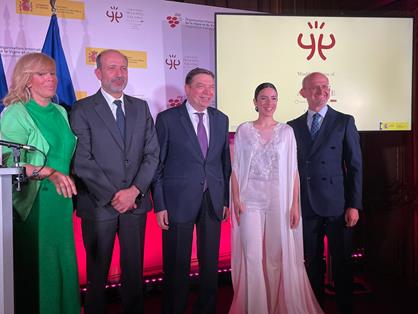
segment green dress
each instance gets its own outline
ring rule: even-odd
[[[16,313],[67,314],[80,313],[80,298],[72,219],[73,207],[71,198],[65,198],[57,194],[54,184],[46,178],[41,184],[37,197],[26,220],[22,221],[16,218],[14,224],[15,305]],[[45,107],[40,106],[32,100],[25,105],[27,110],[50,147],[47,157],[47,166],[55,169],[65,174],[69,174],[69,168],[76,141],[63,115],[51,104]]]

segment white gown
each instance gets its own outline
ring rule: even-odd
[[[305,269],[303,255],[302,220],[296,229],[291,229],[289,213],[293,197],[294,180],[298,178],[297,166],[296,143],[292,128],[288,125],[279,123],[275,126],[271,135],[267,138],[254,127],[252,122],[246,122],[239,127],[235,135],[233,169],[238,181],[240,198],[245,210],[240,217],[240,225],[237,224],[234,210],[232,210],[232,239],[231,264],[234,295],[229,314],[310,314],[323,313],[312,291]]]

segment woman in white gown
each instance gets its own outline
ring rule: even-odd
[[[246,122],[240,125],[235,135],[233,169],[231,178],[232,202],[232,255],[231,260],[234,295],[229,314],[310,314],[323,313],[312,291],[304,266],[302,229],[299,205],[299,180],[297,166],[296,144],[292,127],[275,121],[273,116],[277,105],[277,90],[272,83],[262,83],[255,89],[254,104],[259,116],[256,121]]]

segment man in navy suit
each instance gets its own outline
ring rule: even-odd
[[[163,229],[163,253],[164,287],[163,313],[171,314],[184,313],[187,305],[188,288],[192,245],[193,230],[196,225],[197,245],[197,252],[199,264],[199,273],[200,293],[193,311],[197,313],[216,313],[217,277],[221,222],[227,218],[229,213],[229,181],[231,169],[229,145],[228,117],[216,109],[209,107],[214,95],[214,76],[212,72],[197,67],[188,73],[185,80],[185,91],[187,99],[181,106],[169,109],[159,114],[156,120],[156,128],[160,146],[160,163],[154,181],[153,195],[158,225]]]
[[[71,126],[78,140],[73,163],[73,171],[78,178],[77,215],[82,219],[82,230],[87,262],[87,289],[84,309],[84,313],[98,314],[105,313],[106,302],[105,289],[116,234],[118,234],[120,247],[121,279],[121,296],[124,313],[143,313],[143,273],[144,239],[147,213],[152,207],[149,188],[158,165],[159,147],[153,120],[146,102],[123,93],[128,81],[128,58],[117,50],[105,50],[97,56],[95,74],[101,82],[101,88],[97,93],[76,102],[72,109],[71,118]]]
[[[289,122],[294,130],[298,149],[298,160],[301,188],[301,202],[303,221],[304,248],[306,268],[312,287],[319,302],[323,302],[324,290],[323,239],[327,236],[335,282],[336,296],[338,307],[341,313],[352,313],[352,268],[351,264],[352,244],[352,229],[358,221],[359,217],[358,211],[362,206],[362,160],[359,136],[352,116],[341,113],[331,108],[327,103],[330,96],[330,88],[327,76],[321,73],[315,72],[305,76],[300,93],[308,102],[308,111],[298,118]]]

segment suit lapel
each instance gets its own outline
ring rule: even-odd
[[[207,156],[213,151],[214,145],[216,142],[216,133],[215,118],[214,111],[209,109],[211,109],[212,108],[208,108],[207,113],[208,111],[209,125],[209,133],[210,133],[208,150],[207,155]]]
[[[125,139],[126,147],[130,147],[130,144],[132,141],[133,134],[136,126],[136,122],[138,113],[138,107],[129,99],[125,96],[124,95],[125,116]]]
[[[104,123],[112,135],[112,136],[122,151],[123,149],[124,151],[124,145],[122,137],[118,128],[114,117],[105,99],[101,93],[100,90],[95,96],[95,110],[104,122]]]
[[[180,121],[190,140],[192,145],[193,149],[201,159],[204,159],[200,146],[197,136],[192,123],[189,116],[186,106],[184,102],[179,108],[180,117]]]
[[[303,159],[308,158],[311,152],[312,142],[311,135],[309,129],[307,125],[307,111],[306,113],[297,119],[295,123],[295,127],[297,131],[298,149],[298,156]],[[303,145],[299,145],[302,144],[303,142]]]
[[[310,152],[311,155],[315,153],[324,142],[328,139],[327,135],[331,133],[334,124],[335,118],[335,112],[330,106],[325,116],[320,129],[318,132],[317,136],[312,145]]]
[[[300,124],[298,128],[301,130],[301,135],[303,138],[303,142],[305,143],[309,143],[311,140],[311,136],[310,131],[307,125],[307,112],[298,120],[299,124]]]

